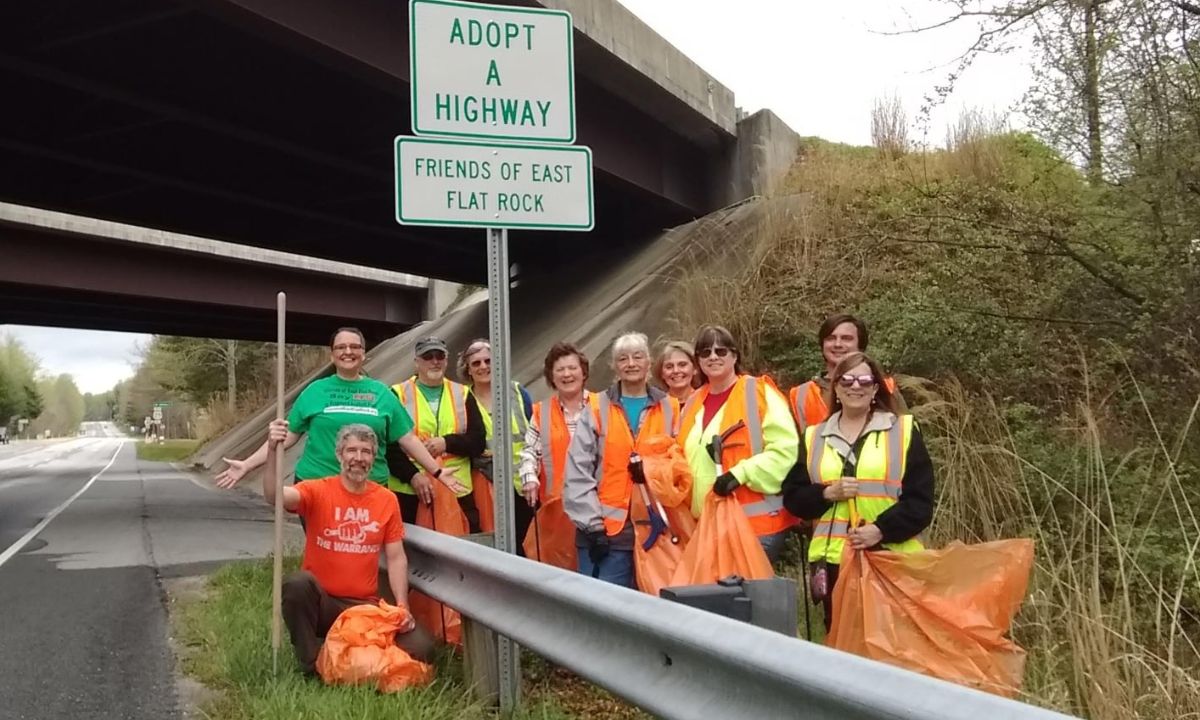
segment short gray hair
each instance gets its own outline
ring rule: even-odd
[[[614,341],[612,347],[612,362],[615,363],[620,354],[627,352],[634,352],[641,351],[649,358],[650,352],[648,338],[644,333],[636,332],[628,332],[617,337]]]
[[[364,424],[358,423],[343,425],[339,431],[336,437],[335,451],[341,451],[348,439],[351,438],[369,443],[374,448],[378,451],[378,439],[373,429]]]

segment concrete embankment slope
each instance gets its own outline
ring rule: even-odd
[[[553,276],[519,277],[511,296],[513,378],[526,385],[536,401],[549,393],[541,374],[545,351],[560,339],[576,343],[592,360],[589,388],[598,389],[610,383],[609,348],[615,336],[630,329],[644,332],[654,341],[664,339],[673,300],[672,289],[682,274],[695,265],[731,262],[735,255],[751,252],[752,238],[767,219],[797,211],[804,204],[797,195],[769,200],[753,199],[665,232],[636,253],[572,264]],[[378,345],[368,353],[365,372],[391,385],[413,374],[413,345],[418,338],[431,334],[443,337],[451,349],[452,373],[454,356],[474,338],[488,336],[487,296],[483,291],[456,310]],[[263,442],[266,426],[274,412],[272,404],[241,424],[203,446],[192,459],[197,468],[214,471],[223,468],[222,457],[245,457]],[[288,390],[286,401],[289,405],[309,379]],[[298,444],[291,451],[293,462],[302,446]],[[696,328],[685,328],[683,334],[689,338]]]

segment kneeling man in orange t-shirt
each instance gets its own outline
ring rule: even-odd
[[[398,605],[408,606],[408,566],[403,544],[404,528],[395,494],[367,478],[379,446],[374,430],[360,423],[343,426],[337,435],[335,451],[342,471],[336,476],[283,487],[283,507],[303,518],[306,538],[301,570],[286,577],[282,590],[282,612],[299,662],[305,674],[315,674],[315,663],[325,635],[341,612],[352,605],[378,603],[378,563],[380,551],[385,555],[389,584]],[[274,420],[269,427],[268,457],[263,473],[264,499],[273,506],[275,466],[279,445],[287,436],[287,420]],[[416,660],[429,660],[433,646],[432,637],[411,622],[396,635],[396,643]]]

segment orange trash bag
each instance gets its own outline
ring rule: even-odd
[[[468,522],[453,492],[444,484],[437,480],[433,481],[433,504],[419,503],[416,520],[417,525],[454,536],[463,536],[469,533]],[[454,645],[461,645],[461,617],[457,611],[413,589],[409,595],[409,605],[417,622],[427,629],[443,642]]]
[[[635,533],[634,558],[636,580],[639,590],[657,596],[662,588],[668,586],[683,557],[685,549],[697,525],[690,512],[690,502],[692,475],[681,447],[671,437],[654,436],[638,444],[638,450],[646,483],[633,489],[630,511]]]
[[[643,471],[653,499],[668,509],[686,503],[690,506],[692,479],[692,474],[683,450],[674,439],[666,436],[655,435],[638,444],[638,452],[642,460]]]
[[[460,647],[462,643],[461,616],[458,611],[416,590],[409,590],[409,606],[415,619],[418,624],[444,643]]]
[[[774,571],[738,500],[734,496],[722,497],[710,492],[705,501],[705,505],[695,529],[669,585],[674,586],[714,583],[719,579],[736,574],[748,580],[774,578]]]
[[[955,541],[944,549],[905,553],[885,551],[855,552],[847,548],[833,593],[834,621],[826,644],[834,648],[1007,697],[1014,696],[1022,684],[1025,652],[1006,636],[1026,592],[1033,559],[1033,540],[1018,539],[968,545]]]
[[[468,534],[469,526],[466,517],[458,503],[456,495],[443,483],[435,479],[432,484],[433,488],[433,501],[430,505],[419,501],[416,519],[416,525],[451,535],[460,536]]]
[[[349,685],[374,684],[380,692],[396,692],[410,687],[427,685],[434,679],[434,666],[417,661],[395,644],[395,637],[399,628],[407,622],[409,614],[405,609],[380,601],[378,605],[359,605],[348,608],[341,613],[330,628],[317,659],[316,668],[323,681],[331,685]]]
[[[539,507],[523,541],[523,547],[526,558],[572,571],[578,571],[578,558],[575,546],[575,526],[566,515],[562,507],[562,497],[558,496],[547,501]]]

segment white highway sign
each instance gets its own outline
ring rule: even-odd
[[[413,225],[524,229],[591,230],[594,223],[591,151],[588,147],[503,144],[399,136],[395,142],[397,187],[396,216],[400,224]]]
[[[415,134],[471,138],[570,143],[575,141],[575,118],[572,23],[570,14],[562,11],[476,4],[449,0],[410,0],[410,74],[412,125]]]

